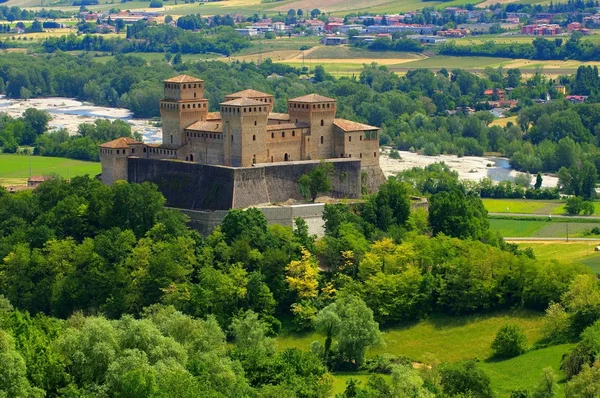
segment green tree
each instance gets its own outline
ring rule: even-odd
[[[481,239],[489,228],[489,223],[487,219],[487,212],[484,207],[480,198],[471,193],[466,195],[460,189],[455,189],[449,192],[441,192],[433,195],[430,200],[429,211],[429,220],[432,230],[435,235],[442,233],[449,236],[457,237],[463,239]]]
[[[333,303],[319,311],[314,321],[315,328],[318,332],[326,334],[326,338],[324,346],[324,359],[325,363],[328,363],[329,356],[334,336],[337,334],[341,325],[341,319],[337,312],[337,307],[336,303]]]
[[[596,362],[591,366],[586,365],[580,373],[567,383],[566,388],[566,398],[597,398],[600,394],[600,364]]]
[[[331,192],[332,184],[330,178],[333,171],[333,167],[332,163],[322,162],[319,165],[307,173],[302,175],[298,182],[300,191],[305,200],[310,198],[313,203],[319,194]]]
[[[392,225],[405,226],[410,214],[410,200],[408,194],[407,184],[399,182],[395,178],[390,178],[385,184],[381,185],[379,191],[375,194],[370,196],[362,211],[362,215],[364,219],[384,231],[388,231]]]
[[[536,181],[534,187],[537,190],[541,189],[543,181],[543,179],[541,173],[538,172],[536,177]]]
[[[519,325],[506,324],[499,329],[491,346],[495,356],[503,358],[511,358],[523,354],[527,348],[527,339],[525,333]]]
[[[545,367],[543,371],[542,377],[538,385],[534,391],[532,395],[533,398],[552,398],[556,396],[558,392],[557,377],[554,371],[551,367]]]
[[[461,396],[461,394],[465,394],[480,398],[492,398],[494,395],[491,386],[491,382],[489,377],[482,369],[478,368],[474,361],[467,361],[454,364],[447,364],[442,366],[440,370],[441,381],[444,393],[449,396]]]
[[[346,296],[336,300],[337,312],[341,322],[336,338],[337,343],[336,348],[343,359],[348,362],[355,364],[356,367],[360,367],[364,361],[366,350],[369,347],[378,344],[381,340],[378,323],[373,320],[373,312],[367,306],[362,299],[352,296]]]

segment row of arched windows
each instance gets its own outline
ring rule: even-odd
[[[296,103],[294,103],[290,102],[288,107],[291,109],[293,108],[298,109],[309,109],[311,108],[310,104]],[[329,103],[325,104],[312,104],[312,109],[326,109],[333,108],[333,104]]]
[[[223,139],[223,135],[222,134],[202,133],[196,133],[186,132],[187,137],[194,138],[204,138],[217,139],[221,140]]]
[[[165,85],[166,88],[171,89],[179,89],[180,87],[180,85],[179,84],[167,83]],[[201,84],[188,84],[190,85],[183,84],[183,89],[190,88],[194,88],[201,87]]]
[[[261,112],[263,111],[263,107],[246,108],[232,107],[228,107],[225,106],[221,107],[221,112],[224,113],[238,113],[242,112],[245,113],[257,112]],[[265,112],[268,108],[264,108]],[[243,111],[240,111],[240,109],[243,109]]]
[[[181,106],[178,104],[162,103],[161,102],[160,107],[164,109],[183,109],[188,108],[186,109],[199,108],[197,109],[203,108],[207,108],[207,104],[206,103],[194,104],[187,104],[187,108],[185,104],[181,104]]]

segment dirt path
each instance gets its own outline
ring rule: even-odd
[[[323,47],[324,46],[318,45],[307,50],[301,51],[298,54],[287,59],[286,60],[298,59],[302,59],[303,55],[305,57],[309,55],[313,52]]]

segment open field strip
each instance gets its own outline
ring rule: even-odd
[[[600,273],[600,252],[595,251],[596,245],[600,244],[600,237],[597,243],[591,242],[559,242],[555,241],[539,242],[516,242],[520,249],[524,249],[531,248],[538,259],[543,260],[555,260],[566,263],[582,264],[588,266],[594,273]]]
[[[588,223],[584,222],[571,222],[567,219],[564,221],[547,221],[539,220],[495,219],[494,218],[489,220],[491,230],[500,233],[502,237],[527,238],[567,238],[567,236],[571,238],[593,238],[596,237],[589,232],[594,228],[600,227],[598,220],[594,220]]]
[[[0,154],[0,185],[6,185],[24,183],[30,175],[53,175],[57,174],[65,178],[71,178],[80,175],[88,174],[92,176],[99,174],[101,170],[100,162],[91,162],[55,157],[31,156],[25,155]]]
[[[561,214],[565,213],[564,208],[564,202],[557,200],[533,200],[511,199],[499,199],[483,198],[482,201],[487,211],[491,213],[500,213],[537,214],[543,215],[554,214]]]
[[[529,345],[535,344],[541,337],[543,313],[528,311],[511,311],[493,314],[461,316],[433,316],[426,320],[390,328],[383,328],[384,346],[368,351],[368,358],[384,353],[407,357],[413,361],[429,364],[436,362],[454,362],[477,358],[482,361],[480,365],[492,378],[492,387],[499,397],[508,397],[510,390],[519,387],[532,388],[538,382],[544,367],[551,365],[562,380],[563,375],[558,366],[562,356],[573,345],[560,345],[532,351],[516,358],[504,361],[490,360],[492,353],[490,347],[496,333],[504,324],[508,323],[521,325],[527,336]],[[279,349],[292,348],[307,350],[315,339],[324,342],[324,336],[314,333],[298,335],[278,336],[277,341]],[[334,385],[335,393],[342,391],[346,381],[352,374],[334,374]],[[362,382],[367,382],[368,374],[360,373],[357,378]]]
[[[506,126],[509,122],[515,124],[517,124],[517,116],[509,116],[511,117],[500,118],[492,121],[489,126],[495,126],[506,127]]]

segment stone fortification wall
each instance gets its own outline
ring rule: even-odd
[[[319,165],[319,161],[290,162],[258,165],[246,168],[233,168],[224,166],[206,165],[196,163],[170,160],[146,159],[131,157],[128,161],[128,182],[139,182],[150,181],[157,184],[166,199],[169,206],[185,209],[197,210],[201,209],[222,210],[233,208],[243,208],[267,203],[284,202],[290,199],[302,200],[297,183],[302,174],[306,173]],[[332,177],[333,190],[329,195],[335,198],[361,198],[361,165],[359,159],[333,159],[327,161],[332,163],[334,169]]]
[[[140,183],[148,180],[158,185],[159,189],[165,197],[169,206],[185,209],[202,209],[227,210],[232,207],[233,201],[234,169],[222,166],[204,165],[196,163],[170,160],[146,159],[130,157],[128,163],[128,181]]]

